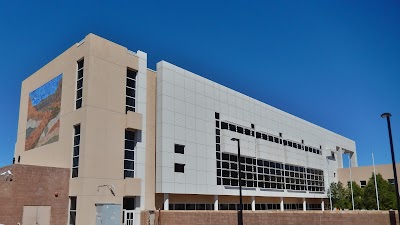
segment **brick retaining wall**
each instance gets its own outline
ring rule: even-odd
[[[323,211],[304,212],[302,211],[288,211],[284,212],[274,211],[261,211],[252,212],[246,211],[243,216],[243,221],[244,225],[395,225],[394,218],[398,218],[394,211],[390,212],[388,211]],[[237,211],[155,211],[155,221],[154,225],[237,225]],[[149,225],[149,212],[143,211],[141,218],[141,225]]]
[[[12,181],[5,181],[5,178],[0,179],[0,224],[11,225],[17,225],[17,223],[22,223],[23,206],[51,206],[51,225],[67,225],[69,198],[68,190],[69,186],[69,169],[35,166],[15,164],[7,167],[0,168],[1,172],[9,170],[13,172],[13,177]],[[57,191],[58,197],[54,196]]]

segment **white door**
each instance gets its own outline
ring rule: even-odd
[[[134,219],[135,211],[133,210],[124,210],[124,225],[134,225]]]
[[[22,225],[50,225],[51,210],[51,206],[24,206],[23,211],[23,216]]]

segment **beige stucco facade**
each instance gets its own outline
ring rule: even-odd
[[[67,168],[71,168],[72,162],[73,136],[74,125],[81,124],[79,164],[79,176],[70,180],[69,196],[77,196],[77,224],[95,224],[96,204],[107,203],[123,204],[123,197],[135,197],[141,200],[135,200],[138,213],[144,209],[154,209],[155,193],[155,96],[156,72],[147,69],[147,55],[142,52],[133,53],[126,48],[89,33],[83,41],[73,46],[22,82],[18,134],[14,156],[22,164]],[[59,141],[25,151],[25,139],[27,124],[28,99],[31,92],[60,74],[63,74],[60,120]],[[139,137],[135,154],[135,178],[124,178],[124,147],[125,129],[136,131]],[[137,71],[136,112],[125,112],[125,92],[127,68]],[[77,61],[84,58],[83,93],[82,108],[75,109],[75,105],[77,70]],[[115,197],[107,187],[101,185],[113,185]],[[146,138],[151,141],[146,142]]]
[[[366,181],[368,184],[368,180],[372,177],[374,170],[373,166],[363,166],[359,167],[352,167],[351,170],[351,179],[359,185],[361,185],[360,181]],[[394,179],[393,171],[393,167],[392,164],[385,164],[381,165],[377,165],[375,166],[376,174],[381,174],[383,179],[387,180],[392,179]],[[342,182],[344,184],[348,184],[346,183],[350,181],[350,169],[348,168],[342,168],[338,169],[338,181]],[[396,164],[397,175],[397,179],[399,180],[400,164]]]

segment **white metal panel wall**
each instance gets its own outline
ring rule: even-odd
[[[317,148],[321,145],[323,153],[320,155],[269,142],[240,134],[227,130],[221,130],[221,151],[235,153],[236,144],[229,140],[233,137],[240,137],[242,154],[269,160],[324,170],[327,177],[327,167],[326,156],[330,154],[330,149],[334,150],[339,146],[355,152],[355,145],[353,141],[249,97],[166,62],[163,61],[157,64],[157,136],[156,147],[157,151],[156,174],[157,178],[156,191],[160,193],[215,194],[237,194],[235,190],[229,190],[216,184],[215,112],[219,112],[221,121],[226,121],[248,127],[254,124],[257,130],[277,136],[282,133],[283,137],[300,143],[303,139],[305,144]],[[282,193],[275,193],[256,191],[244,191],[246,195],[282,196]],[[174,173],[174,163],[185,163],[185,173]],[[180,144],[185,145],[185,155],[174,153],[174,144]],[[285,194],[285,196],[306,197],[323,197],[323,194]],[[330,166],[331,177],[338,166],[337,162],[331,161]]]

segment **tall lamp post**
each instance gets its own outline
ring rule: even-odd
[[[397,204],[399,221],[400,221],[400,204],[399,193],[397,176],[396,165],[394,151],[393,143],[392,138],[391,126],[390,121],[391,114],[389,113],[384,113],[380,116],[383,118],[386,118],[388,127],[389,137],[390,144],[391,150],[392,163],[394,176],[395,185],[396,195]]]
[[[241,173],[241,162],[240,145],[240,140],[236,138],[232,138],[231,140],[233,141],[237,141],[238,151],[238,159],[239,165],[238,163],[239,169],[239,186],[240,198],[240,202],[238,218],[238,225],[243,225],[243,212],[242,195],[242,190]]]

